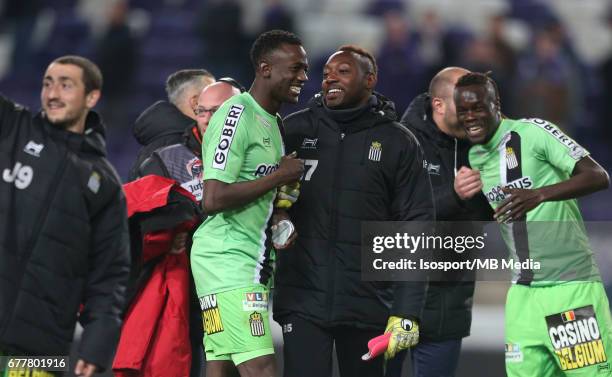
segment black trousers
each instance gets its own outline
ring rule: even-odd
[[[283,349],[284,367],[284,377],[331,377],[333,372],[332,355],[335,344],[340,376],[345,377],[383,377],[383,356],[367,362],[361,360],[361,356],[368,352],[367,343],[370,339],[383,333],[384,328],[377,330],[366,330],[350,326],[342,326],[327,328],[322,327],[310,321],[295,315],[290,315],[279,320],[283,330],[284,345]]]

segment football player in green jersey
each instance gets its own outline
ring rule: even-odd
[[[274,352],[268,315],[268,298],[274,263],[274,252],[270,238],[271,218],[278,187],[292,184],[299,180],[304,170],[303,161],[295,158],[294,154],[283,156],[282,127],[277,113],[282,103],[297,103],[302,86],[307,79],[308,62],[301,41],[292,33],[277,30],[264,33],[254,42],[251,52],[251,59],[255,69],[255,79],[249,91],[232,97],[217,110],[210,121],[203,140],[204,197],[203,206],[208,216],[195,233],[191,256],[192,270],[201,306],[205,330],[204,343],[207,361],[206,377],[225,377],[235,364],[242,377],[274,377],[276,373]]]
[[[482,189],[502,227],[502,234],[513,258],[521,263],[514,273],[514,283],[508,293],[506,304],[506,367],[508,376],[612,376],[612,367],[608,359],[612,348],[612,322],[608,304],[575,198],[608,188],[609,178],[605,170],[590,157],[588,152],[551,123],[538,119],[511,120],[502,116],[498,91],[495,82],[485,74],[471,73],[460,78],[456,85],[454,95],[458,120],[466,130],[468,138],[474,144],[469,151],[470,165],[480,172]],[[540,270],[522,262],[535,259],[542,263]]]

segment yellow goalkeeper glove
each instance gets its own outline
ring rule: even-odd
[[[289,209],[297,200],[300,194],[300,182],[295,182],[294,184],[286,185],[281,186],[278,191],[275,202],[275,208],[285,209]]]
[[[385,353],[385,360],[393,358],[398,352],[414,346],[419,342],[419,327],[417,322],[412,320],[402,318],[394,316],[389,317],[385,333],[392,333]]]

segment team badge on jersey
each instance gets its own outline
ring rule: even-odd
[[[376,162],[380,161],[382,152],[382,147],[381,143],[377,141],[373,141],[370,147],[368,157],[371,161],[375,161]]]
[[[506,162],[508,169],[513,169],[517,167],[518,167],[518,160],[516,155],[512,147],[506,147]]]
[[[594,310],[592,305],[582,307],[551,315],[546,317],[549,337],[562,370],[573,370],[607,362],[607,357],[601,336],[600,328],[597,321]]]
[[[264,336],[265,334],[265,330],[262,313],[254,312],[249,316],[250,330],[251,328],[251,335],[257,337]]]
[[[87,185],[90,190],[95,194],[97,194],[100,188],[101,182],[101,178],[100,174],[94,171],[91,175],[88,181]]]

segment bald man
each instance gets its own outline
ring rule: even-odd
[[[459,78],[470,71],[459,67],[448,67],[437,73],[430,82],[429,90],[414,99],[400,121],[415,134],[424,149],[427,169],[434,192],[437,221],[463,221],[492,220],[492,213],[481,191],[481,185],[478,172],[468,167],[468,151],[470,146],[467,141],[464,129],[458,124],[453,95],[455,85]],[[463,275],[442,275],[430,284],[421,326],[421,341],[411,352],[413,375],[417,377],[432,376],[454,376],[458,361],[462,338],[469,335],[471,324],[471,313],[474,284],[473,278]],[[387,377],[400,376],[402,357],[396,357],[389,365]],[[475,226],[467,230],[475,233],[480,230]],[[449,229],[447,234],[452,235],[454,230]]]
[[[197,106],[195,110],[197,125],[200,135],[203,135],[214,112],[228,99],[234,95],[242,93],[240,89],[226,81],[218,81],[204,88],[201,92],[198,99]]]

